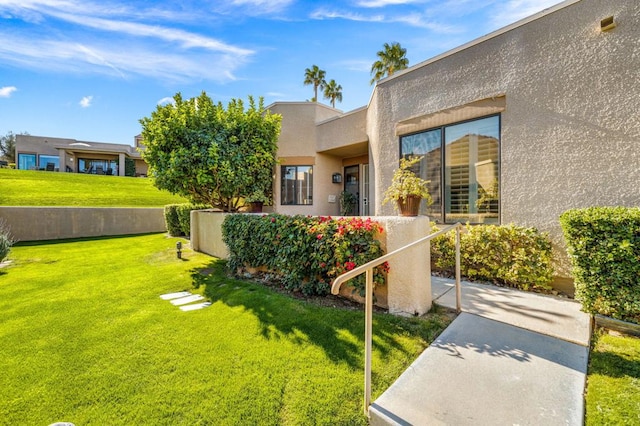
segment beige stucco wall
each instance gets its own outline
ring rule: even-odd
[[[192,210],[190,216],[190,243],[193,250],[201,252],[223,259],[227,259],[229,255],[228,249],[222,238],[222,224],[228,213],[210,210]]]
[[[388,275],[387,286],[376,292],[378,305],[389,309],[389,312],[406,315],[423,314],[429,311],[432,305],[430,266],[430,245],[426,243],[409,250],[395,257],[389,261],[390,271]],[[228,250],[222,239],[222,224],[227,213],[216,212],[208,210],[191,211],[191,246],[193,250],[203,252],[216,257],[224,259],[228,258],[229,254]],[[430,229],[429,218],[425,216],[414,218],[407,218],[395,217],[371,217],[381,224],[384,230],[378,237],[386,254],[396,250],[422,237],[429,235]],[[346,284],[340,293],[344,296],[360,301],[358,297],[352,297],[350,287]]]
[[[316,148],[318,152],[337,153],[342,153],[345,157],[361,155],[368,153],[367,146],[368,137],[366,133],[366,108],[361,108],[339,116],[331,118],[317,125],[317,129]]]
[[[342,173],[342,163],[340,157],[316,153],[317,123],[340,115],[340,111],[315,102],[288,102],[275,104],[269,107],[272,113],[282,114],[282,129],[278,142],[278,152],[279,164],[276,168],[274,198],[274,211],[284,214],[293,214],[313,215],[318,214],[337,215],[339,211],[338,197],[342,189],[342,185],[332,183],[331,177],[333,173]],[[313,205],[281,205],[280,189],[281,165],[313,165]],[[334,202],[330,202],[330,197],[336,198]]]
[[[637,206],[640,202],[640,119],[638,112],[640,56],[640,3],[636,0],[583,0],[576,2],[566,2],[551,13],[522,25],[515,25],[500,34],[487,36],[484,41],[467,45],[416,66],[378,84],[367,112],[367,131],[371,146],[371,163],[375,166],[376,214],[391,214],[391,206],[381,206],[381,196],[398,164],[398,124],[420,116],[451,110],[479,101],[503,97],[506,101],[501,117],[501,222],[535,227],[550,234],[554,244],[559,275],[568,275],[567,259],[558,218],[566,209],[599,205]],[[613,15],[618,27],[608,32],[600,32],[600,20]],[[451,122],[456,122],[455,114],[450,114]]]
[[[0,219],[4,219],[9,226],[13,237],[18,241],[28,241],[62,239],[102,236],[138,234],[166,231],[163,208],[88,208],[66,207],[0,207]]]

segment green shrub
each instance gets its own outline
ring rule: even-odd
[[[329,293],[331,280],[343,273],[378,257],[383,254],[379,241],[373,237],[383,230],[378,223],[369,219],[364,220],[358,217],[334,219],[327,217],[289,216],[274,214],[264,216],[238,214],[226,216],[222,227],[223,239],[229,249],[230,254],[228,264],[232,272],[236,273],[240,269],[246,267],[256,268],[263,267],[280,278],[287,289],[301,291],[307,295],[323,295]],[[376,285],[384,284],[385,273],[389,266],[385,264],[378,267],[374,275],[374,281]],[[356,291],[364,295],[364,276],[362,275],[348,282]]]
[[[201,210],[209,207],[201,204],[193,204],[187,203],[177,205],[176,211],[180,230],[183,235],[190,236],[190,212],[193,210]]]
[[[166,225],[169,235],[174,236],[179,236],[183,234],[181,230],[177,212],[177,209],[180,204],[171,204],[169,205],[165,205],[164,210],[164,216]]]
[[[583,209],[572,209],[559,216],[572,265],[572,272],[575,282],[576,298],[582,302],[583,310],[590,313],[597,313],[618,319],[640,323],[640,208],[608,207],[594,207]]]
[[[164,211],[165,221],[169,235],[174,236],[190,235],[190,212],[193,210],[199,210],[208,208],[207,206],[198,204],[185,203],[181,204],[171,204],[165,206]]]
[[[508,225],[504,226],[488,225],[468,225],[461,233],[461,274],[469,279],[493,282],[499,284],[526,290],[535,288],[548,290],[553,276],[551,243],[547,235],[539,233],[536,229]],[[431,264],[432,270],[451,276],[455,274],[455,232],[450,232],[431,241]],[[434,231],[439,228],[432,225]]]
[[[128,157],[125,157],[125,176],[132,177],[134,177],[136,173],[135,162],[136,161]]]

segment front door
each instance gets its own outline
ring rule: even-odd
[[[345,167],[344,172],[345,179],[344,186],[344,191],[352,195],[354,197],[343,197],[348,201],[352,200],[351,207],[347,209],[347,215],[360,216],[360,165],[355,165],[353,166]]]

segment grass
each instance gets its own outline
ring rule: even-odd
[[[176,239],[154,234],[144,236],[21,244],[11,250],[12,265],[0,270],[0,417],[5,424],[50,424],[57,421],[68,421],[79,425],[126,424],[148,425],[201,424],[232,425],[241,424],[367,424],[362,411],[363,369],[363,311],[325,307],[286,296],[261,285],[225,278],[223,262],[186,249],[182,261],[175,258]],[[443,315],[431,314],[426,318],[400,318],[385,314],[374,315],[373,393],[376,398],[446,326],[448,319]],[[214,304],[201,311],[183,312],[158,296],[164,293],[193,288],[194,283]]]
[[[616,336],[599,332],[594,335],[588,373],[586,401],[586,425],[640,425],[640,338],[621,336]]]
[[[18,170],[0,168],[0,205],[7,206],[79,206],[102,207],[161,207],[167,204],[188,202],[184,199],[153,187],[152,179],[67,173]]]

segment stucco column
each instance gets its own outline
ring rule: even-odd
[[[390,270],[388,274],[388,305],[390,313],[409,315],[422,315],[429,311],[432,305],[430,258],[430,243],[425,243],[407,250],[389,261]],[[430,234],[430,225],[429,218],[424,215],[412,218],[398,217],[390,217],[378,218],[385,225],[386,243],[386,253],[389,253]]]
[[[119,153],[118,173],[119,176],[125,176],[125,157],[124,153]]]
[[[59,161],[59,171],[62,172],[66,172],[66,167],[68,164],[68,160],[65,149],[58,149]]]

